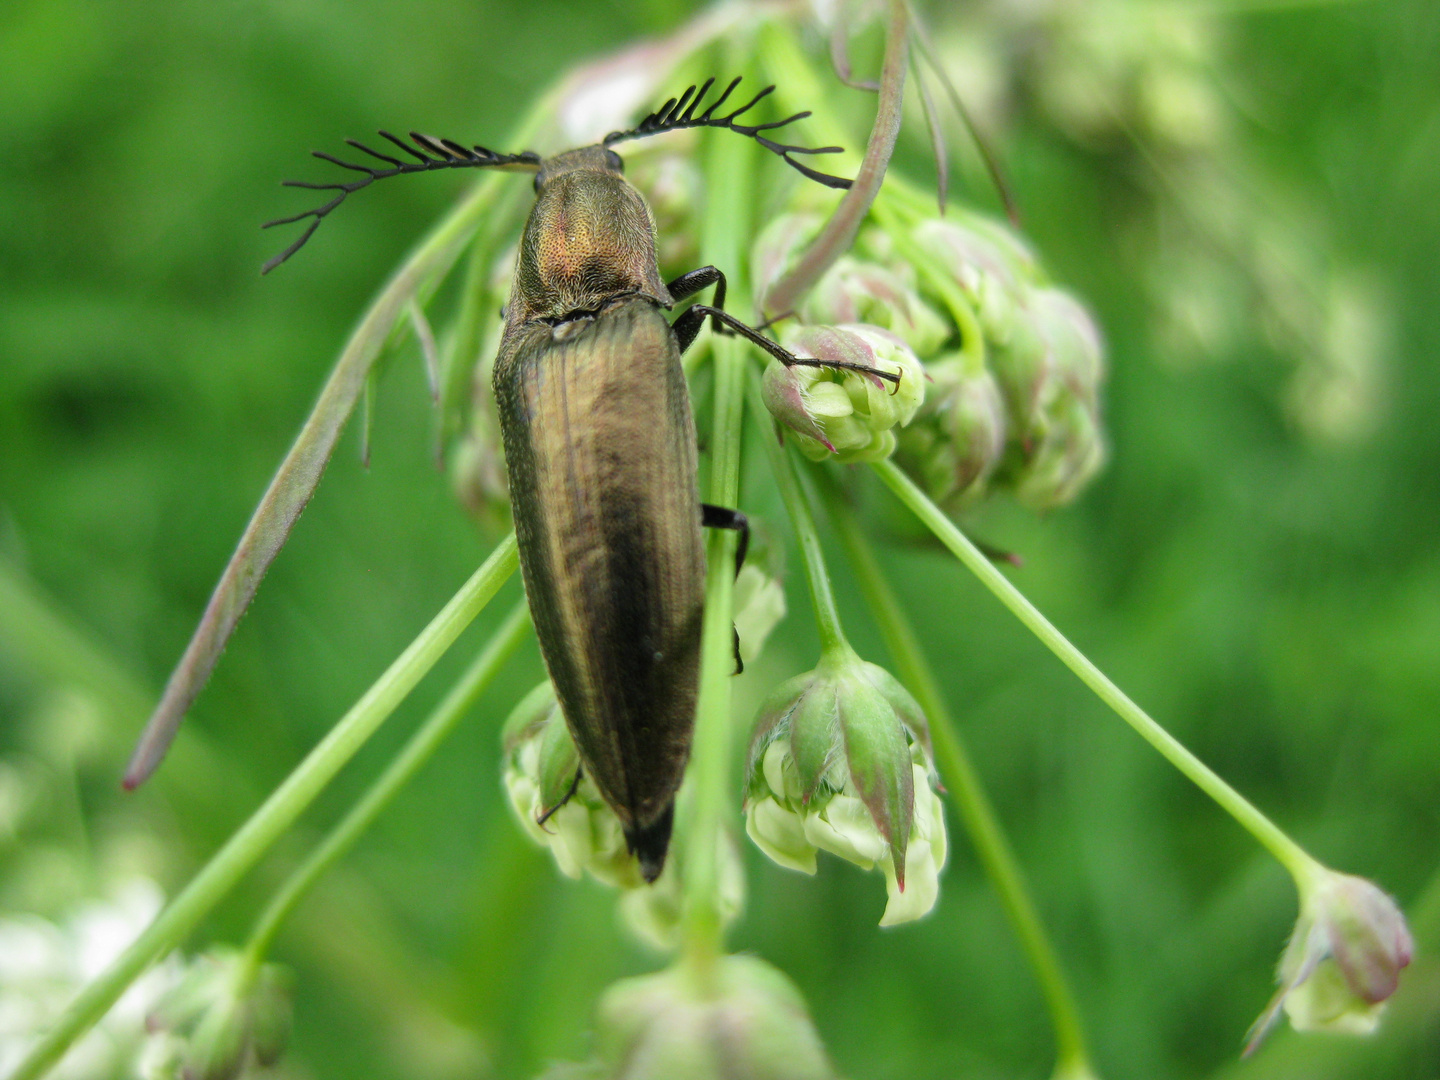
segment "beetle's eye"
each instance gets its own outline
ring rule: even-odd
[[[533,189],[538,194],[541,190],[542,184],[541,184],[543,172],[537,172],[533,181]]]
[[[623,175],[624,171],[624,163],[619,154],[607,148],[606,152],[607,156],[607,166],[615,172]]]

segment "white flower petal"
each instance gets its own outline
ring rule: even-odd
[[[844,417],[851,415],[855,409],[845,387],[840,382],[820,381],[811,385],[804,394],[806,408],[819,421]]]
[[[885,854],[888,845],[880,834],[868,809],[858,797],[841,794],[833,795],[820,812],[806,814],[804,824],[806,838],[816,847],[829,851],[868,870]]]
[[[789,754],[789,744],[787,739],[780,738],[774,740],[767,746],[762,759],[762,772],[766,783],[776,800],[788,800],[785,770],[786,760]]]
[[[1371,1004],[1359,999],[1349,987],[1339,966],[1332,958],[1321,962],[1307,978],[1283,997],[1283,1008],[1292,1026],[1298,1031],[1326,1031],[1360,1035],[1372,1033],[1378,1025],[1385,1002]]]
[[[932,855],[937,870],[944,867],[948,853],[948,841],[943,802],[931,787],[928,770],[918,764],[914,769],[914,823],[911,835],[928,841],[931,847]]]
[[[772,797],[751,801],[746,808],[746,830],[751,839],[765,854],[779,865],[812,875],[816,872],[815,848],[807,839],[797,814],[782,807]]]
[[[930,843],[922,839],[913,839],[906,852],[906,885],[903,893],[899,889],[892,861],[887,855],[883,863],[889,900],[879,925],[883,927],[896,925],[915,920],[929,913],[938,899],[938,869]]]
[[[553,814],[545,825],[551,831],[547,840],[560,870],[565,876],[578,880],[582,875],[583,868],[589,861],[594,851],[589,811],[577,799],[572,799]]]

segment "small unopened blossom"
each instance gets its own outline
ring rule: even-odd
[[[1413,941],[1402,912],[1390,897],[1367,879],[1328,871],[1302,895],[1301,912],[1276,974],[1280,990],[1252,1029],[1246,1053],[1253,1052],[1283,1011],[1296,1030],[1368,1034],[1375,1030],[1387,999],[1397,990],[1400,972],[1412,959]]]
[[[561,873],[577,881],[586,871],[602,882],[620,888],[638,888],[643,882],[636,859],[628,850],[621,824],[587,776],[574,783],[581,763],[548,679],[520,701],[503,728],[502,743],[504,750],[503,782],[511,805],[526,833],[540,845],[549,849]]]
[[[901,262],[891,267],[842,255],[801,302],[798,313],[804,324],[845,324],[862,323],[879,326],[894,333],[919,357],[931,357],[954,333],[954,328],[920,296],[913,284],[913,270]]]
[[[667,275],[681,273],[700,264],[698,240],[699,231],[695,226],[695,214],[700,205],[704,180],[695,158],[695,141],[691,132],[672,135],[663,140],[639,143],[626,153],[626,171],[628,180],[645,195],[656,224],[657,260]]]
[[[180,982],[159,1001],[146,1020],[151,1032],[166,1032],[177,1039],[168,1050],[184,1080],[230,1080],[241,1075],[251,1063],[265,1069],[278,1061],[288,1041],[291,1019],[289,971],[275,964],[264,964],[252,969],[241,954],[232,950],[216,950],[197,958]]]
[[[758,234],[751,248],[751,278],[755,300],[758,306],[771,288],[789,272],[823,227],[825,215],[819,212],[800,211],[778,215]],[[770,312],[771,316],[789,314],[784,312]]]
[[[597,1071],[591,1075],[619,1080],[725,1080],[742,1077],[748,1080],[833,1080],[834,1073],[798,989],[780,972],[755,956],[725,956],[717,960],[710,978],[699,984],[688,969],[678,968],[622,981],[608,989],[599,1002],[596,1019]]]
[[[880,925],[891,925],[919,918],[932,908],[938,895],[938,876],[947,855],[943,808],[933,792],[927,726],[923,713],[908,692],[882,667],[862,661],[846,648],[826,657],[817,670],[786,682],[766,701],[756,722],[747,769],[746,821],[748,834],[761,850],[782,866],[814,874],[817,850],[827,850],[865,869],[879,868],[885,874],[889,901]]]
[[[1007,411],[997,383],[988,369],[971,374],[969,360],[962,355],[950,355],[925,365],[930,381],[925,401],[914,420],[898,434],[897,462],[915,477],[935,502],[950,510],[960,509],[984,494],[986,483],[1000,462],[1006,446],[1008,428]]]
[[[1039,288],[1030,292],[1026,305],[1043,346],[1043,360],[1033,386],[1033,409],[1022,437],[1021,449],[1023,464],[1012,479],[1019,500],[1038,509],[1049,509],[1071,501],[1104,463],[1105,451],[1099,411],[1099,385],[1104,373],[1103,351],[1098,332],[1088,312],[1069,294],[1056,288]]]
[[[798,448],[814,461],[833,456],[842,463],[881,461],[891,455],[896,445],[895,429],[910,422],[925,396],[923,367],[905,343],[885,329],[863,325],[794,327],[783,336],[784,343],[798,356],[877,369],[900,376],[898,384],[864,371],[795,365],[788,367],[773,359],[764,374],[763,397],[771,413],[798,435]]]
[[[1026,290],[1040,279],[1040,274],[1033,254],[1023,241],[1007,226],[977,214],[953,213],[943,218],[933,218],[921,222],[913,228],[913,241],[953,279],[972,304],[988,344],[1006,345],[1014,332]]]
[[[453,489],[468,512],[477,520],[494,529],[508,528],[511,520],[506,467],[500,441],[498,421],[493,401],[478,394],[470,415],[468,427],[455,449],[451,471]]]
[[[733,601],[734,613],[733,620],[739,645],[740,659],[747,665],[757,658],[765,641],[771,632],[785,616],[787,611],[784,590],[778,579],[759,568],[752,552],[751,558],[741,569],[734,583]]]

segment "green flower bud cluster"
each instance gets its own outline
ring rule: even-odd
[[[656,254],[663,273],[669,278],[692,269],[704,262],[698,241],[699,233],[695,219],[696,208],[702,204],[703,177],[697,162],[697,140],[694,132],[680,132],[663,139],[638,142],[627,147],[625,154],[626,174],[629,181],[644,193],[656,224]]]
[[[942,804],[934,793],[927,722],[917,703],[892,675],[843,647],[828,653],[816,670],[787,681],[764,703],[756,722],[747,765],[746,823],[749,836],[775,863],[813,875],[818,850],[827,850],[867,870],[879,868],[885,876],[889,898],[881,926],[911,921],[929,912],[938,897],[938,875],[946,859],[947,841]]]
[[[172,1069],[152,1060],[153,1073],[177,1072],[188,1080],[231,1080],[242,1075],[251,1064],[266,1069],[279,1060],[288,1040],[291,1022],[290,989],[291,978],[288,970],[270,963],[252,967],[241,953],[231,950],[216,950],[198,957],[179,982],[159,1001],[146,1020],[150,1031],[170,1034],[164,1055]]]
[[[833,1071],[798,990],[782,973],[754,956],[724,956],[717,961],[713,976],[702,987],[690,971],[678,968],[622,981],[609,988],[599,1002],[596,1022],[597,1060],[593,1076],[632,1080],[725,1080],[741,1076],[751,1080],[833,1080]]]
[[[483,325],[478,354],[465,359],[471,368],[470,403],[465,428],[454,449],[451,474],[454,491],[471,516],[488,527],[498,530],[508,528],[511,522],[507,472],[501,440],[498,415],[491,384],[494,363],[504,327],[500,312],[508,294],[518,251],[518,242],[510,245],[490,262],[479,301]]]
[[[1086,310],[1070,294],[1047,284],[1032,252],[1006,226],[973,214],[916,220],[901,245],[924,263],[922,294],[927,286],[948,294],[951,308],[974,318],[970,327],[958,322],[959,352],[942,356],[926,369],[937,382],[928,404],[902,443],[899,461],[942,504],[954,510],[974,501],[989,488],[1006,489],[1031,508],[1049,509],[1072,501],[1105,460],[1097,391],[1104,374],[1103,351],[1097,328]],[[992,382],[1003,407],[997,411]]]
[[[652,885],[646,885],[634,855],[628,851],[621,823],[585,775],[576,783],[581,760],[559,710],[552,684],[547,680],[525,696],[512,712],[503,729],[503,786],[523,830],[540,846],[548,848],[562,874],[577,881],[587,873],[594,879],[621,890],[620,911],[625,924],[639,939],[659,949],[672,949],[679,941],[685,835],[677,832],[663,873]],[[721,844],[717,877],[721,915],[728,922],[737,917],[744,903],[744,879],[740,856],[733,843]]]
[[[1104,373],[1102,344],[1092,318],[1072,296],[1047,284],[1033,253],[1008,227],[977,214],[954,210],[941,219],[908,195],[882,195],[874,219],[883,223],[863,229],[853,251],[835,262],[794,312],[800,322],[783,339],[797,354],[845,361],[857,350],[834,348],[835,323],[852,333],[887,331],[892,350],[897,339],[923,364],[923,400],[915,408],[871,413],[847,404],[830,385],[841,387],[857,402],[866,400],[864,376],[844,371],[813,373],[773,365],[767,375],[767,403],[776,417],[800,436],[799,447],[814,460],[833,454],[841,461],[873,461],[891,455],[944,506],[957,511],[996,487],[1041,510],[1071,501],[1104,461],[1097,392]],[[801,210],[775,219],[759,236],[752,250],[752,268],[759,296],[792,267],[820,229],[820,215]],[[829,334],[830,351],[815,348],[815,337]],[[898,397],[909,401],[903,376]]]

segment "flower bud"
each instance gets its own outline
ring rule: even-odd
[[[453,489],[468,512],[478,521],[496,530],[509,527],[511,516],[508,493],[508,479],[494,402],[489,395],[477,393],[470,414],[468,426],[456,446],[451,471]]]
[[[758,234],[751,250],[751,277],[754,296],[757,306],[761,306],[764,298],[773,286],[789,272],[820,231],[825,219],[821,213],[794,212],[777,216]],[[776,315],[787,313],[770,313]]]
[[[752,546],[751,557],[741,569],[734,583],[734,612],[733,621],[738,638],[741,661],[748,666],[757,658],[765,641],[776,625],[784,618],[787,609],[784,590],[777,578],[761,569],[757,563]]]
[[[966,357],[953,355],[925,365],[930,382],[925,401],[914,419],[898,436],[897,462],[923,486],[931,498],[948,510],[958,510],[982,495],[1005,450],[1007,431],[1007,412],[997,383],[990,371],[968,374]]]
[[[949,273],[973,305],[987,343],[1003,346],[1009,342],[1014,331],[1024,291],[1041,277],[1033,253],[1007,226],[980,215],[960,213],[921,222],[914,229],[914,241]]]
[[[879,461],[891,455],[897,442],[893,428],[908,423],[924,399],[924,374],[918,360],[899,338],[881,328],[863,325],[840,326],[800,326],[785,334],[784,342],[797,356],[875,368],[900,375],[898,385],[862,371],[802,366],[788,367],[773,359],[764,374],[763,395],[771,414],[798,434],[797,446],[812,460],[821,460],[832,454],[842,463]]]
[[[842,256],[814,287],[799,308],[801,321],[812,324],[872,324],[890,331],[905,342],[912,352],[920,356],[932,356],[954,332],[950,324],[923,300],[913,286],[913,271],[906,280],[900,273],[910,269],[903,263],[897,263],[893,269],[873,262],[864,262],[850,256]]]
[[[688,970],[679,968],[621,981],[604,992],[597,1009],[596,1035],[598,1055],[605,1068],[598,1075],[627,1080],[721,1080],[739,1076],[751,1080],[833,1080],[834,1074],[798,990],[782,973],[754,956],[724,956],[717,961],[712,980],[702,987]]]
[[[561,873],[577,881],[587,869],[597,880],[619,888],[638,888],[643,882],[636,860],[626,846],[622,825],[587,776],[574,783],[581,762],[563,718],[548,679],[521,700],[505,723],[501,736],[504,751],[503,782],[513,809],[526,833],[541,846],[548,847]]]
[[[251,1061],[265,1068],[275,1063],[283,1053],[290,1031],[289,971],[271,963],[253,969],[241,954],[232,950],[217,950],[199,957],[181,980],[159,1002],[146,1020],[151,1031],[169,1031],[182,1044],[174,1048],[183,1080],[234,1080]]]
[[[1283,1010],[1296,1030],[1368,1034],[1377,1027],[1385,1002],[1397,988],[1400,971],[1412,960],[1413,942],[1404,918],[1394,901],[1374,884],[1362,878],[1329,871],[1303,895],[1300,915],[1277,970],[1278,993],[1253,1027],[1246,1053],[1254,1051]]]
[[[656,881],[646,885],[635,856],[629,851],[620,822],[587,776],[574,783],[581,763],[572,738],[560,712],[551,683],[547,680],[525,696],[508,717],[502,732],[504,785],[511,805],[526,833],[538,844],[549,849],[561,873],[578,881],[587,871],[595,880],[621,890],[620,911],[622,919],[637,938],[659,949],[670,949],[677,943],[682,898],[685,837],[682,831],[674,835],[664,870]],[[724,923],[738,917],[744,901],[744,872],[733,842],[718,845],[716,878],[720,892],[718,908]]]
[[[652,142],[642,142],[626,152],[626,171],[629,182],[644,193],[656,224],[657,260],[668,275],[692,269],[700,262],[695,215],[703,187],[703,179],[695,160],[695,142],[692,131]]]
[[[928,728],[923,714],[909,693],[884,669],[861,660],[848,650],[823,659],[818,669],[784,683],[763,706],[756,723],[747,766],[746,832],[777,864],[814,874],[816,850],[828,850],[868,870],[878,866],[886,876],[889,901],[880,925],[893,925],[927,914],[938,896],[938,874],[947,854],[942,805],[932,791]]]
[[[1044,346],[1043,363],[1034,385],[1034,410],[1030,415],[1021,446],[1024,461],[1013,480],[1018,499],[1036,509],[1048,509],[1071,501],[1103,464],[1105,454],[1099,415],[1098,388],[1104,372],[1103,351],[1097,328],[1087,311],[1069,293],[1051,287],[1031,290],[1027,307]]]

